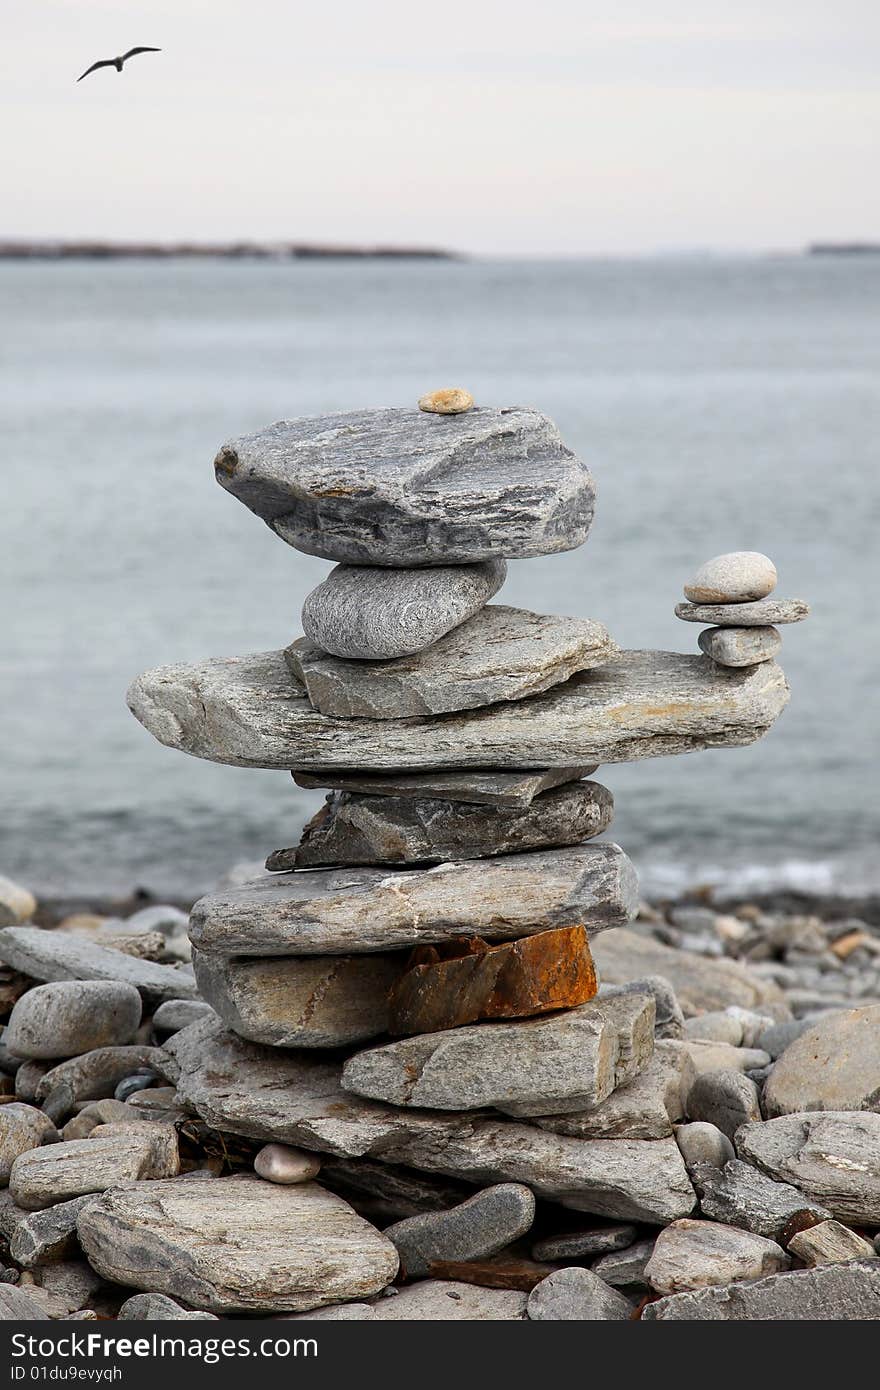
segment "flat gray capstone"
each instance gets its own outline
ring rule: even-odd
[[[192,974],[187,970],[136,958],[120,951],[100,946],[76,934],[29,927],[9,927],[0,930],[0,961],[37,980],[46,981],[73,980],[114,980],[132,984],[148,1004],[158,1004],[172,998],[196,998],[196,987]]]
[[[399,1264],[395,1247],[339,1197],[314,1183],[280,1187],[245,1174],[203,1181],[182,1178],[110,1191],[81,1214],[78,1224],[80,1241],[91,1264],[105,1279],[183,1300],[195,1308],[215,1313],[303,1311],[346,1298],[361,1298],[376,1293],[394,1278]]]
[[[196,903],[191,914],[191,938],[196,949],[230,955],[338,955],[377,952],[448,940],[466,932],[491,940],[509,940],[559,926],[583,924],[590,935],[632,919],[639,905],[635,869],[618,845],[590,843],[573,848],[544,851],[395,872],[365,867],[310,871],[280,876],[267,875],[243,887],[206,896]]]
[[[718,665],[734,668],[747,667],[773,660],[778,654],[782,645],[781,635],[774,626],[762,627],[717,627],[705,629],[698,634],[698,644],[701,650]]]
[[[812,1202],[796,1187],[789,1183],[774,1180],[749,1163],[733,1158],[721,1169],[708,1165],[701,1165],[690,1170],[690,1175],[700,1195],[702,1213],[714,1221],[737,1226],[756,1234],[778,1239],[793,1217],[805,1213],[818,1220],[825,1220],[831,1215],[826,1209]]]
[[[535,1286],[529,1296],[527,1309],[529,1320],[628,1320],[633,1314],[633,1305],[590,1270],[576,1266],[555,1271]]]
[[[588,777],[598,769],[596,764],[581,767],[537,769],[512,772],[475,769],[464,773],[453,770],[421,773],[372,774],[368,772],[341,771],[325,775],[297,769],[291,773],[296,784],[304,789],[329,788],[375,796],[407,797],[522,809],[531,805],[535,798],[549,789]]]
[[[736,1135],[737,1152],[772,1177],[795,1184],[809,1200],[819,1204],[840,1221],[880,1227],[880,1112],[826,1112],[801,1112],[743,1126]]]
[[[265,862],[270,871],[324,867],[336,864],[435,863],[575,845],[603,833],[613,819],[613,797],[602,784],[586,781],[569,783],[541,794],[527,808],[489,807],[447,800],[334,793],[305,828],[299,847],[275,851]]]
[[[607,933],[591,947],[600,978],[607,983],[623,984],[652,975],[661,975],[670,982],[685,1015],[690,1016],[735,1005],[750,1010],[783,1003],[783,993],[772,980],[763,978],[735,961],[708,958],[689,951],[678,950],[627,928]]]
[[[31,989],[17,1001],[12,1010],[4,1036],[4,1044],[19,1057],[34,1059],[56,1059],[86,1052],[99,1047],[128,1044],[132,1041],[141,1021],[142,1004],[139,992],[132,984],[123,981],[70,980],[43,984]]]
[[[135,679],[126,696],[132,713],[159,742],[198,757],[235,766],[321,771],[368,769],[370,773],[477,768],[496,770],[624,762],[715,747],[750,745],[767,732],[789,699],[788,685],[776,663],[737,670],[718,667],[705,657],[661,652],[625,652],[603,667],[578,673],[562,685],[528,699],[412,722],[353,721],[325,716],[313,710],[303,687],[293,680],[281,651],[158,668]]]
[[[554,423],[534,408],[482,408],[454,416],[429,415],[416,409],[382,409],[283,421],[225,444],[215,458],[216,479],[289,544],[302,551],[336,561],[396,567],[476,562],[497,557],[523,558],[573,549],[585,542],[593,517],[595,490],[589,471],[564,444]]]
[[[501,588],[508,572],[504,560],[489,560],[477,564],[393,569],[387,567],[338,565],[306,599],[302,611],[303,632],[317,648],[336,657],[375,661],[402,657],[424,650],[479,611]]]
[[[534,1019],[480,1023],[406,1038],[356,1054],[347,1060],[342,1071],[342,1087],[357,1094],[396,1105],[456,1111],[493,1107],[517,1115],[548,1114],[601,1103],[613,1090],[641,1070],[653,1052],[654,1004],[650,995],[591,1001],[577,1008]]]
[[[180,1068],[177,1098],[215,1128],[265,1142],[274,1141],[352,1158],[374,1155],[384,1162],[460,1178],[480,1186],[517,1181],[531,1187],[537,1196],[601,1216],[661,1224],[692,1212],[696,1199],[675,1141],[583,1141],[545,1132],[529,1124],[475,1115],[412,1110],[361,1099],[341,1089],[341,1063],[250,1044],[210,1023],[199,1023],[173,1036],[165,1047]]]
[[[384,1234],[397,1248],[403,1272],[411,1279],[427,1275],[435,1261],[465,1261],[489,1257],[524,1235],[531,1227],[535,1214],[535,1197],[529,1188],[521,1184],[508,1183],[487,1187],[451,1210],[416,1215],[385,1227]]]
[[[801,1111],[880,1110],[880,1004],[865,1007],[829,1012],[809,1027],[787,1047],[773,1068],[764,1089],[765,1112],[770,1117]]]
[[[818,1321],[880,1320],[880,1265],[876,1262],[843,1265],[825,1265],[813,1269],[789,1271],[750,1282],[743,1282],[674,1295],[649,1304],[642,1312],[642,1320],[703,1320]]]
[[[686,1097],[694,1080],[693,1064],[683,1043],[670,1039],[655,1039],[654,1052],[641,1071],[594,1107],[570,1113],[536,1117],[534,1122],[541,1127],[559,1133],[586,1139],[608,1138],[655,1139],[669,1137],[673,1132],[673,1124],[683,1118]],[[598,1003],[606,997],[599,995]]]
[[[303,685],[314,709],[327,716],[379,720],[411,719],[479,708],[503,701],[520,701],[566,681],[577,672],[603,666],[617,655],[619,650],[602,623],[587,619],[544,615],[502,605],[488,605],[423,651],[391,661],[367,662],[329,655],[306,636],[293,642],[283,654],[293,677]]]
[[[729,628],[746,627],[768,627],[796,623],[804,620],[810,613],[810,606],[802,600],[765,599],[747,603],[708,604],[678,603],[675,608],[675,615],[683,620]]]

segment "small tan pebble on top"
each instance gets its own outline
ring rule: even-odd
[[[777,582],[777,572],[772,560],[758,552],[733,552],[714,557],[700,567],[690,582],[684,585],[685,596],[694,603],[714,604],[748,602],[764,598],[774,590]]]
[[[254,1161],[254,1170],[261,1177],[274,1183],[287,1185],[307,1182],[316,1177],[320,1171],[321,1165],[320,1159],[316,1155],[288,1146],[274,1143],[264,1146],[257,1154]]]
[[[467,391],[462,388],[447,388],[425,394],[419,400],[418,404],[420,410],[431,413],[446,414],[454,414],[463,413],[471,409],[475,404],[473,396]]]
[[[4,876],[0,875],[0,927],[15,925],[28,921],[36,911],[37,903],[33,893]]]

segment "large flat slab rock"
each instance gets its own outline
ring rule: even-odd
[[[147,1179],[163,1179],[176,1176],[180,1171],[177,1134],[172,1126],[153,1122],[98,1126],[92,1137],[44,1146],[21,1155],[13,1164],[10,1180],[10,1191],[17,1205],[26,1210],[37,1210],[125,1183]]]
[[[304,552],[337,561],[393,567],[461,563],[504,557],[521,558],[573,549],[585,542],[593,516],[595,492],[590,472],[564,444],[554,423],[534,408],[482,408],[444,417],[411,409],[369,410],[280,422],[225,444],[215,458],[216,479],[289,544]]]
[[[196,998],[196,985],[190,972],[175,967],[136,958],[123,952],[98,945],[74,933],[54,931],[31,927],[9,927],[0,930],[0,961],[34,979],[42,981],[89,980],[117,981],[134,985],[149,1004],[159,1004],[167,999]]]
[[[281,651],[161,667],[136,678],[126,695],[132,713],[162,744],[214,762],[246,767],[380,772],[551,767],[620,762],[755,742],[769,729],[788,701],[788,687],[781,669],[772,661],[753,668],[721,669],[705,656],[629,651],[599,669],[579,673],[546,693],[484,709],[403,723],[354,721],[322,715],[313,709],[303,687],[293,680]]]
[[[602,666],[615,657],[619,650],[604,625],[593,620],[545,615],[502,605],[489,605],[426,649],[393,661],[367,662],[330,655],[305,636],[292,643],[283,653],[292,675],[304,686],[312,706],[326,716],[380,720],[409,719],[478,708],[504,701],[515,701],[540,693],[569,679],[576,672]]]
[[[577,1210],[660,1225],[692,1212],[696,1199],[674,1139],[647,1142],[620,1140],[584,1141],[547,1133],[529,1124],[475,1115],[456,1115],[394,1107],[357,1097],[341,1089],[341,1064],[249,1044],[208,1020],[176,1034],[165,1047],[181,1067],[178,1097],[212,1127],[263,1141],[275,1141],[346,1157],[367,1156],[468,1181],[480,1186],[511,1181],[525,1183],[538,1195]]]
[[[770,1117],[802,1111],[880,1110],[880,1004],[865,1007],[829,1012],[807,1029],[787,1047],[772,1069],[764,1090],[765,1113]]]
[[[795,1185],[809,1201],[819,1205],[843,1222],[880,1226],[880,1114],[865,1112],[797,1113],[743,1126],[736,1134],[736,1152],[775,1179]]]
[[[760,1012],[760,1005],[783,1003],[782,990],[771,981],[760,977],[734,961],[714,959],[672,948],[634,931],[623,929],[606,934],[601,942],[595,941],[593,952],[602,982],[620,984],[649,975],[661,975],[671,982],[685,1016],[691,1016],[735,1006]]]
[[[313,1183],[284,1187],[242,1174],[221,1179],[147,1182],[128,1189],[112,1191],[83,1211],[78,1220],[79,1238],[91,1265],[104,1277],[125,1286],[163,1293],[210,1313],[301,1311],[376,1293],[394,1278],[399,1263],[395,1246],[358,1215],[344,1200]]]
[[[575,1112],[549,1115],[534,1120],[541,1127],[558,1133],[586,1139],[610,1138],[657,1139],[673,1135],[673,1125],[684,1117],[686,1099],[694,1078],[694,1069],[685,1045],[677,1040],[655,1040],[654,1053],[641,1071],[596,1105]]]
[[[327,788],[373,796],[410,797],[521,809],[529,807],[536,797],[549,789],[588,777],[597,770],[596,764],[581,767],[536,769],[511,772],[474,769],[467,772],[446,771],[381,774],[368,772],[340,771],[326,775],[297,769],[292,772],[295,783],[304,789]]]
[[[340,865],[392,863],[435,863],[575,845],[605,832],[614,817],[612,793],[596,782],[572,782],[539,795],[528,808],[489,807],[447,800],[334,793],[305,828],[299,847],[274,851],[265,865],[272,872]]]
[[[643,1310],[642,1320],[686,1320],[833,1321],[880,1320],[880,1269],[877,1262],[827,1265],[812,1269],[783,1272],[750,1282],[740,1282],[673,1295],[650,1304]]]
[[[336,955],[391,950],[475,934],[487,940],[507,940],[563,925],[585,924],[589,935],[633,918],[639,901],[634,868],[618,846],[610,844],[590,845],[475,861],[441,864],[434,868],[395,873],[369,868],[312,871],[257,879],[247,885],[206,896],[193,907],[190,938],[198,949],[230,955]]]

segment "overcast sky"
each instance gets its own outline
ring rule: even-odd
[[[0,82],[0,235],[299,239],[435,243],[478,252],[528,254],[793,247],[815,238],[880,238],[880,3],[876,0],[462,0],[311,0],[0,0],[3,29]],[[74,83],[88,63],[137,44],[161,45],[163,53],[134,58],[120,77],[111,68]]]

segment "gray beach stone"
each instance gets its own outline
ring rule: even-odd
[[[697,1040],[687,1040],[685,1045],[691,1057],[697,1075],[736,1071],[742,1074],[765,1067],[770,1063],[770,1056],[759,1049],[735,1047],[722,1043],[714,1043]]]
[[[45,1209],[23,1213],[10,1241],[10,1254],[17,1263],[27,1268],[43,1265],[66,1259],[79,1253],[76,1226],[79,1215],[88,1203],[96,1200],[95,1194],[88,1194],[65,1201],[59,1202]]]
[[[545,1132],[533,1125],[471,1114],[434,1112],[389,1106],[359,1098],[342,1090],[340,1062],[310,1059],[307,1054],[260,1047],[223,1032],[213,1024],[197,1024],[173,1036],[165,1046],[179,1067],[178,1100],[214,1128],[266,1142],[280,1142],[347,1157],[367,1157],[485,1185],[513,1181],[530,1186],[537,1196],[601,1216],[658,1224],[691,1212],[696,1198],[674,1139],[647,1141],[613,1140],[584,1141]]]
[[[216,1314],[200,1311],[188,1311],[168,1296],[158,1293],[141,1293],[131,1297],[122,1304],[117,1315],[119,1320],[156,1321],[183,1320],[217,1320]]]
[[[471,1189],[463,1183],[396,1166],[381,1160],[375,1161],[368,1158],[342,1158],[325,1155],[322,1160],[322,1184],[343,1195],[355,1208],[381,1226],[427,1212],[444,1212],[464,1201],[471,1193]]]
[[[168,1000],[155,1011],[152,1021],[154,1030],[159,1033],[168,1034],[178,1031],[203,1018],[210,1017],[214,1011],[209,1003],[195,1000]]]
[[[31,1061],[22,1063],[17,1069],[15,1075],[15,1089],[17,1099],[28,1104],[36,1099],[37,1088],[42,1077],[50,1068],[48,1063]]]
[[[172,998],[195,998],[196,992],[193,976],[183,969],[136,958],[120,951],[100,946],[77,934],[28,927],[8,927],[0,931],[0,961],[39,981],[92,980],[119,981],[133,985],[148,1004],[158,1004]]]
[[[80,1215],[78,1236],[91,1264],[103,1277],[125,1285],[183,1300],[194,1308],[216,1313],[302,1311],[347,1298],[362,1298],[381,1290],[397,1274],[398,1260],[394,1246],[340,1198],[314,1183],[282,1187],[245,1174],[207,1181],[169,1180],[109,1191]]]
[[[589,471],[564,444],[553,422],[533,408],[479,408],[448,418],[411,409],[370,410],[280,422],[225,444],[214,459],[217,481],[264,521],[287,543],[307,553],[354,564],[400,567],[476,562],[503,556],[521,558],[573,549],[585,542],[593,516],[595,490]]]
[[[30,919],[37,910],[37,902],[35,896],[27,889],[5,876],[0,875],[0,927],[20,924]]]
[[[681,1043],[670,1039],[657,1039],[653,1054],[639,1074],[620,1086],[602,1102],[591,1108],[574,1112],[535,1118],[534,1122],[542,1128],[566,1135],[587,1139],[609,1138],[656,1139],[672,1135],[674,1123],[683,1118],[686,1097],[694,1080],[694,1071],[689,1055]]]
[[[313,1154],[285,1145],[271,1144],[263,1147],[256,1155],[254,1161],[254,1170],[258,1176],[268,1181],[284,1185],[290,1185],[310,1181],[318,1176],[321,1168],[321,1161]]]
[[[102,1285],[102,1280],[82,1258],[54,1262],[39,1269],[35,1276],[36,1284],[28,1288],[28,1294],[45,1308],[51,1318],[59,1320],[78,1316],[89,1301],[94,1301]]]
[[[369,772],[341,771],[324,774],[296,769],[291,773],[297,785],[306,789],[325,788],[373,796],[408,797],[520,809],[527,809],[537,797],[547,790],[588,777],[597,770],[597,765],[516,771],[495,771],[476,769],[465,772],[439,769],[435,772],[374,774]]]
[[[625,1288],[647,1286],[644,1270],[653,1252],[655,1237],[636,1242],[621,1251],[608,1252],[593,1262],[592,1269],[604,1282],[614,1287]]]
[[[0,1320],[13,1321],[26,1321],[49,1320],[49,1315],[42,1304],[32,1297],[29,1292],[7,1283],[0,1283]]]
[[[533,1019],[483,1023],[409,1037],[353,1055],[343,1066],[342,1085],[347,1091],[396,1105],[458,1111],[493,1107],[516,1115],[549,1114],[598,1105],[617,1087],[642,1070],[653,1051],[653,999],[649,996],[623,996],[611,1001],[594,1000],[577,1008]]]
[[[697,604],[719,604],[742,603],[763,599],[773,591],[777,582],[777,573],[773,562],[763,553],[742,551],[723,554],[710,559],[700,566],[691,580],[684,585],[684,597]]]
[[[539,1240],[532,1247],[532,1258],[536,1261],[563,1262],[573,1258],[590,1257],[627,1249],[637,1240],[637,1229],[634,1225],[617,1224],[590,1228],[582,1231],[562,1233]]]
[[[198,951],[253,955],[337,955],[387,951],[461,937],[465,923],[468,933],[490,941],[513,939],[555,927],[583,923],[590,935],[629,920],[638,908],[636,871],[621,849],[612,843],[588,845],[471,861],[443,863],[433,868],[393,872],[365,867],[312,871],[280,876],[267,875],[243,887],[207,896],[195,904],[191,918],[191,939]]]
[[[773,660],[781,650],[782,640],[778,631],[774,626],[754,627],[729,627],[718,626],[705,629],[698,634],[698,644],[701,650],[718,665],[735,668],[748,667]]]
[[[565,682],[576,672],[603,666],[619,653],[605,626],[593,620],[544,615],[501,605],[489,605],[426,649],[392,661],[366,662],[329,655],[308,638],[300,638],[285,649],[284,656],[293,677],[303,685],[314,709],[327,716],[381,720],[410,719],[480,708],[503,701],[518,701]]]
[[[787,1249],[809,1267],[832,1263],[847,1263],[855,1260],[876,1259],[878,1255],[873,1244],[836,1220],[828,1220],[796,1233],[788,1242]]]
[[[743,1029],[740,1021],[726,1011],[711,1011],[704,1014],[695,1016],[688,1019],[685,1024],[685,1032],[688,1039],[718,1043],[723,1043],[733,1046],[739,1046],[743,1040]]]
[[[384,1232],[398,1250],[402,1270],[409,1279],[428,1275],[432,1264],[438,1261],[467,1261],[491,1256],[522,1236],[531,1228],[535,1213],[535,1198],[530,1189],[522,1184],[510,1183],[487,1187],[451,1210],[416,1215],[387,1227]]]
[[[790,1043],[774,1066],[764,1089],[764,1103],[768,1118],[800,1111],[880,1110],[880,1004],[867,1007],[831,1012],[815,1022]]]
[[[139,1070],[155,1070],[167,1065],[167,1057],[162,1049],[132,1044],[131,1046],[99,1048],[62,1062],[45,1073],[37,1085],[36,1099],[43,1103],[58,1086],[69,1085],[72,1091],[73,1103],[112,1097],[119,1083]]]
[[[340,658],[386,661],[420,652],[477,613],[501,588],[508,572],[504,560],[491,560],[480,563],[413,568],[338,565],[306,599],[302,611],[302,626],[308,640],[324,652]]]
[[[767,627],[802,622],[810,613],[809,605],[801,600],[765,599],[747,603],[709,604],[678,603],[675,608],[675,613],[681,620],[730,628],[745,627]]]
[[[709,1164],[720,1169],[735,1156],[734,1146],[726,1135],[712,1123],[701,1121],[695,1121],[675,1127],[675,1137],[689,1172],[697,1164]]]
[[[271,871],[323,867],[336,864],[425,863],[478,858],[574,845],[605,832],[613,819],[613,798],[607,789],[595,782],[573,782],[540,795],[524,810],[427,799],[360,796],[335,792],[305,828],[299,847],[273,852],[265,865]]]
[[[529,699],[412,722],[351,721],[322,715],[312,709],[304,690],[292,678],[281,651],[237,658],[213,659],[192,665],[166,666],[140,676],[126,694],[131,712],[161,743],[201,758],[232,765],[269,768],[392,772],[405,766],[411,772],[434,769],[568,767],[578,763],[613,763],[715,747],[751,745],[767,731],[786,705],[790,693],[782,671],[773,663],[737,670],[717,667],[705,657],[659,652],[622,652],[619,658]]]
[[[741,1125],[760,1121],[762,1117],[758,1088],[752,1080],[738,1071],[718,1071],[698,1074],[687,1097],[686,1110],[691,1121],[707,1122],[718,1128],[731,1141]]]
[[[590,1270],[576,1266],[558,1270],[549,1275],[534,1287],[528,1298],[527,1311],[529,1320],[628,1320],[633,1312],[632,1304]]]
[[[880,1226],[880,1113],[836,1112],[796,1113],[745,1126],[736,1135],[737,1152],[772,1177],[795,1184],[810,1201],[826,1208],[831,1215],[842,1221]]]
[[[53,1123],[42,1111],[24,1103],[14,1102],[0,1106],[0,1187],[8,1183],[13,1164],[20,1155],[40,1146],[44,1137],[54,1129]]]
[[[772,1060],[777,1060],[796,1039],[812,1025],[808,1018],[801,1018],[773,1024],[761,1031],[756,1040],[756,1045],[769,1054]]]
[[[765,979],[736,962],[729,960],[715,960],[672,948],[632,930],[616,930],[596,939],[591,947],[601,979],[608,983],[623,984],[655,973],[664,976],[672,985],[685,1015],[689,1016],[734,1005],[750,1009],[784,1002],[783,993],[772,980]]]
[[[456,1281],[436,1280],[425,1280],[402,1289],[395,1296],[378,1299],[372,1306],[374,1320],[404,1320],[408,1321],[459,1320],[483,1321],[504,1320],[523,1320],[528,1296],[520,1291],[491,1289]]]
[[[388,991],[400,976],[407,956],[374,954],[356,956],[232,958],[195,951],[194,964],[200,990],[222,1020],[244,1038],[272,1046],[308,1048],[334,1047],[360,1042],[388,1031]]]
[[[645,1268],[645,1275],[650,1285],[661,1294],[676,1293],[741,1280],[757,1279],[789,1269],[790,1259],[776,1242],[736,1227],[703,1220],[682,1219],[669,1224],[657,1237],[652,1255]]]
[[[661,1299],[647,1306],[642,1313],[643,1320],[679,1320],[836,1321],[880,1320],[880,1265],[872,1264],[828,1265],[809,1270],[788,1271],[751,1282],[736,1282],[724,1287],[706,1288]]]
[[[622,984],[601,983],[599,993],[603,997],[619,993],[651,993],[655,1000],[655,1038],[667,1040],[679,1040],[685,1036],[685,1020],[673,988],[669,980],[661,975],[647,975]]]
[[[756,1234],[778,1239],[793,1218],[804,1213],[818,1220],[827,1219],[830,1214],[826,1209],[813,1203],[796,1187],[786,1182],[775,1181],[750,1164],[734,1158],[721,1169],[707,1165],[695,1167],[690,1174],[699,1194],[702,1213],[713,1220],[740,1227]]]
[[[22,1155],[14,1162],[10,1178],[10,1190],[16,1203],[27,1210],[37,1210],[87,1194],[100,1192],[123,1183],[175,1176],[179,1171],[178,1136],[173,1127],[150,1122],[98,1126],[89,1138],[45,1146]]]
[[[133,985],[119,981],[72,980],[43,984],[28,991],[13,1007],[5,1037],[7,1044],[21,1057],[41,1060],[72,1056],[101,1047],[131,1043],[141,1020],[141,996]]]

